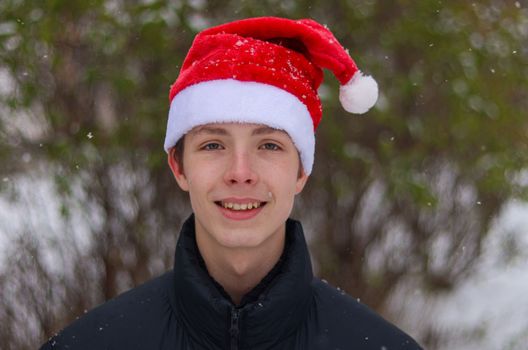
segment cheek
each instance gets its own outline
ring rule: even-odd
[[[211,176],[212,172],[207,170],[203,171],[187,171],[187,182],[188,184],[190,197],[192,201],[196,201],[202,199],[207,199],[203,196],[206,196],[208,191],[212,188],[214,181],[213,177]]]
[[[281,196],[289,196],[293,197],[295,195],[298,176],[298,172],[297,165],[293,166],[289,163],[285,164],[280,164],[283,166],[278,166],[270,167],[271,171],[266,174],[266,177],[271,180],[275,189],[279,192]]]
[[[198,186],[202,186],[202,184],[212,183],[221,171],[219,162],[215,159],[212,159],[201,157],[194,156],[196,157],[189,157],[186,159],[187,161],[184,165],[185,173],[188,179],[192,185]]]

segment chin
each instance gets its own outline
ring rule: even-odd
[[[230,230],[226,232],[220,232],[216,235],[216,239],[220,245],[229,248],[255,248],[261,246],[272,234],[265,234],[258,232],[259,230],[250,229],[251,230],[246,229],[236,229]]]

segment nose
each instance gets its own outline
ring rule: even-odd
[[[254,168],[250,154],[246,152],[237,152],[232,154],[232,155],[224,175],[224,180],[228,185],[239,184],[255,184],[258,180],[258,176]]]

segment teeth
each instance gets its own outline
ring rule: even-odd
[[[222,202],[222,206],[227,209],[230,209],[238,211],[243,210],[249,210],[258,208],[262,205],[261,204],[260,202],[253,202],[241,204],[238,203]]]

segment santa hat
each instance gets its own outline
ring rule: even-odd
[[[315,145],[315,131],[322,117],[322,107],[317,91],[323,79],[323,68],[330,69],[341,84],[339,98],[344,109],[352,113],[365,113],[375,104],[378,94],[378,86],[374,79],[361,73],[348,53],[326,27],[310,19],[293,20],[273,17],[261,17],[237,21],[206,29],[197,35],[183,63],[180,74],[170,90],[170,107],[164,148],[168,152],[182,136],[198,125],[226,122],[238,122],[262,124],[286,131],[299,151],[305,173],[310,174],[313,166]]]

